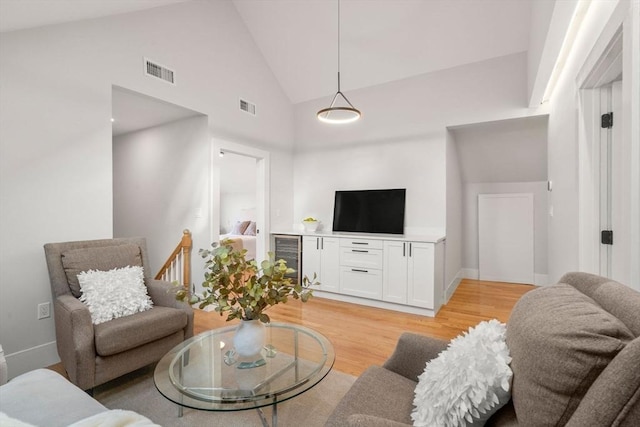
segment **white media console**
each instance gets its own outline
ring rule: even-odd
[[[301,236],[302,274],[311,278],[316,272],[321,286],[313,292],[318,296],[348,302],[434,317],[444,301],[444,251],[445,240],[444,236],[404,236],[349,233],[310,233],[286,232],[271,234],[275,240],[280,236]]]

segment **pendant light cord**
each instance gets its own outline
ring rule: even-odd
[[[361,112],[355,108],[341,91],[340,73],[341,47],[341,31],[340,18],[341,0],[337,0],[337,15],[338,21],[337,36],[337,65],[338,89],[332,100],[330,107],[318,111],[317,116],[319,120],[329,123],[349,123],[359,119],[361,116]],[[335,105],[339,95],[349,107],[343,106],[336,107]],[[335,113],[338,117],[330,117],[330,113]]]
[[[340,29],[340,0],[337,1],[338,7],[338,15],[337,13],[338,19],[338,50],[337,48],[338,56],[337,60],[338,68],[338,92],[342,91],[341,90],[340,85],[340,42],[341,38]]]

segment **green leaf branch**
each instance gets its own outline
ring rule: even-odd
[[[275,260],[273,253],[269,253],[267,259],[258,264],[255,260],[246,260],[247,249],[238,250],[234,249],[231,240],[227,239],[218,244],[214,243],[211,249],[202,249],[198,252],[206,261],[202,295],[191,294],[184,288],[176,292],[176,299],[198,305],[201,310],[211,304],[220,315],[227,314],[227,321],[235,319],[252,320],[259,320],[266,323],[270,321],[269,316],[264,312],[271,307],[281,303],[286,303],[290,297],[306,303],[313,295],[311,287],[319,285],[316,273],[311,280],[306,275],[299,284],[287,275],[296,271],[288,267],[284,259]]]

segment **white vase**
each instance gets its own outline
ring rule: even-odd
[[[240,357],[249,358],[259,355],[262,349],[264,348],[266,340],[266,329],[264,324],[259,320],[242,320],[237,329],[236,330],[233,340],[235,350]]]
[[[305,230],[305,232],[309,233],[312,232],[316,232],[319,226],[320,222],[318,221],[303,221],[303,225]]]

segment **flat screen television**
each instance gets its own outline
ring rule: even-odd
[[[333,224],[333,231],[340,232],[381,233],[388,234],[404,234],[404,222],[406,189],[389,189],[382,190],[335,191],[335,198]]]

